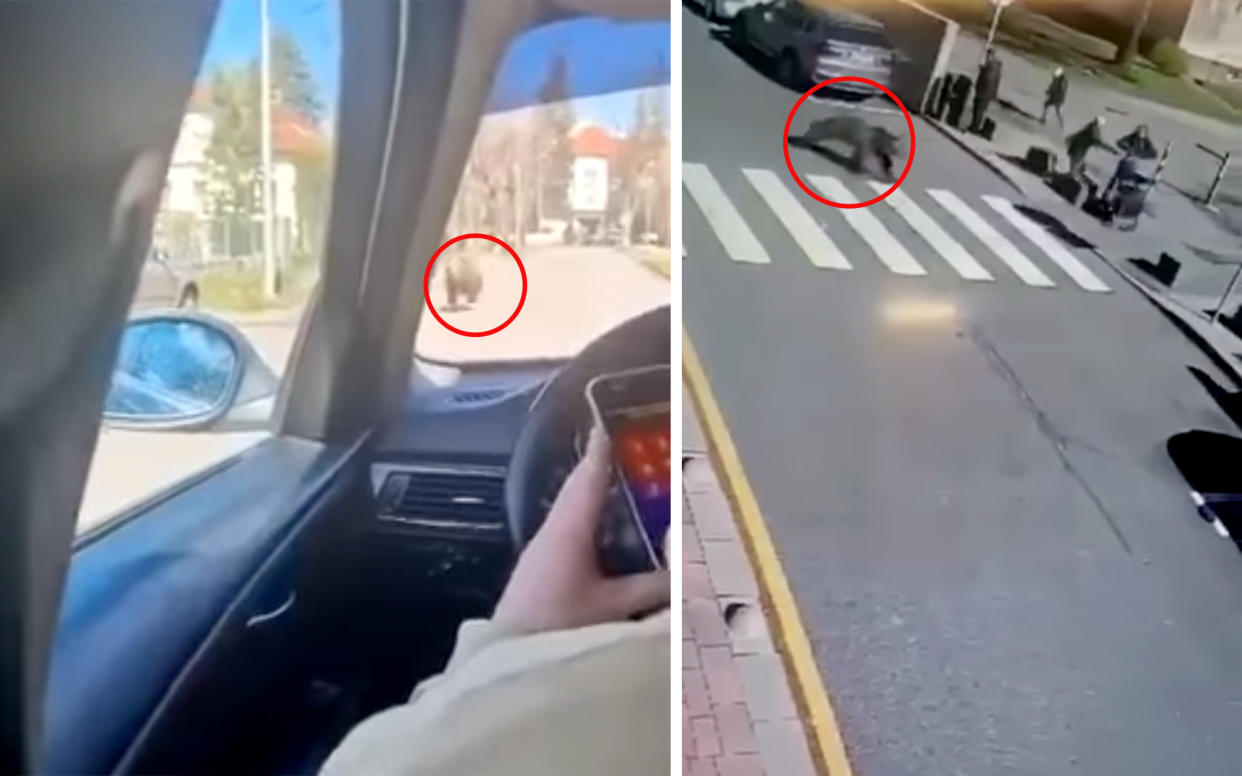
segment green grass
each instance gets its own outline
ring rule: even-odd
[[[1109,64],[1100,66],[1099,70],[1107,75],[1109,80],[1120,84],[1121,88],[1137,96],[1202,115],[1242,124],[1242,106],[1236,107],[1223,96],[1188,79],[1169,75],[1145,64],[1135,63],[1127,66]]]
[[[667,278],[671,278],[671,257],[670,250],[665,247],[640,247],[633,249],[634,256],[641,263],[653,271]]]
[[[1215,83],[1206,83],[1203,88],[1230,105],[1237,111],[1242,112],[1242,82],[1233,84]]]
[[[199,276],[200,302],[203,307],[216,310],[239,312],[253,312],[291,307],[299,301],[306,298],[309,287],[313,284],[315,275],[314,267],[305,263],[293,263],[283,288],[277,299],[268,301],[263,294],[263,272],[261,268],[232,265],[208,268]]]

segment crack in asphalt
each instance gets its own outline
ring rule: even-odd
[[[1069,458],[1069,444],[1072,440],[1058,429],[1025,388],[1013,368],[981,329],[975,325],[967,328],[970,338],[980,350],[989,364],[1016,393],[1024,406],[1034,419],[1041,432],[1052,444],[1064,468],[1078,484],[1097,509],[1126,553],[1133,556],[1133,550],[1112,513],[1105,506],[1102,500]]]

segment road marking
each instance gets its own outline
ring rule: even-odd
[[[767,265],[772,260],[707,167],[697,163],[683,162],[683,183],[715,232],[726,252],[734,261]]]
[[[955,240],[915,202],[900,190],[895,190],[884,200],[952,266],[963,278],[980,281],[994,281],[993,276],[959,243]],[[869,184],[878,194],[888,190],[889,185],[872,180]]]
[[[1008,240],[951,191],[938,189],[929,189],[928,194],[953,215],[967,229],[986,245],[1005,263],[1010,267],[1024,283],[1032,286],[1050,288],[1055,287],[1055,283],[1023,254]]]
[[[852,268],[848,260],[783,183],[777,175],[770,170],[742,168],[743,173],[806,254],[813,265],[823,268],[848,270]]]
[[[1081,287],[1087,291],[1108,293],[1112,290],[1077,258],[1067,250],[1051,235],[1038,224],[1018,211],[1011,202],[1001,197],[983,194],[982,199],[991,207],[1035,244],[1055,263],[1060,267]]]
[[[883,225],[874,214],[863,208],[839,209],[845,219],[873,249],[880,260],[888,266],[893,273],[910,276],[921,276],[927,274],[925,269],[918,263]],[[840,180],[831,176],[810,176],[811,181],[827,198],[840,202],[850,202],[854,200],[854,196]]]
[[[852,776],[852,771],[835,714],[790,586],[735,446],[692,342],[683,328],[683,376],[701,423],[710,456],[738,521],[742,538],[754,567],[763,602],[771,615],[769,622],[778,648],[791,678],[796,701],[805,712],[804,719],[813,756],[827,776]]]

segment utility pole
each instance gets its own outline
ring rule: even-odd
[[[984,49],[984,53],[981,57],[981,63],[986,56],[986,51],[992,47],[994,38],[1002,11],[1013,1],[1011,0],[991,0],[993,7],[993,13],[989,31]]]
[[[1137,54],[1140,37],[1147,25],[1153,0],[1141,0],[1142,6],[1140,11],[1133,24],[1124,48],[1119,48],[1115,61],[1119,64],[1126,64],[1134,60]]]
[[[260,54],[260,86],[261,178],[263,215],[262,234],[263,264],[263,295],[269,301],[275,300],[277,293],[277,270],[274,253],[271,127],[271,72],[268,0],[260,0],[261,29]]]

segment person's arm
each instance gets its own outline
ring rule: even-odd
[[[491,618],[462,623],[451,659],[442,673],[419,684],[408,703],[384,711],[359,724],[329,757],[322,770],[327,774],[379,773],[664,772],[668,761],[669,626],[667,612],[636,622],[629,618],[667,607],[671,591],[667,570],[619,577],[606,577],[600,568],[595,538],[611,481],[610,446],[601,431],[594,429],[583,458],[562,487],[543,525],[522,553]]]

